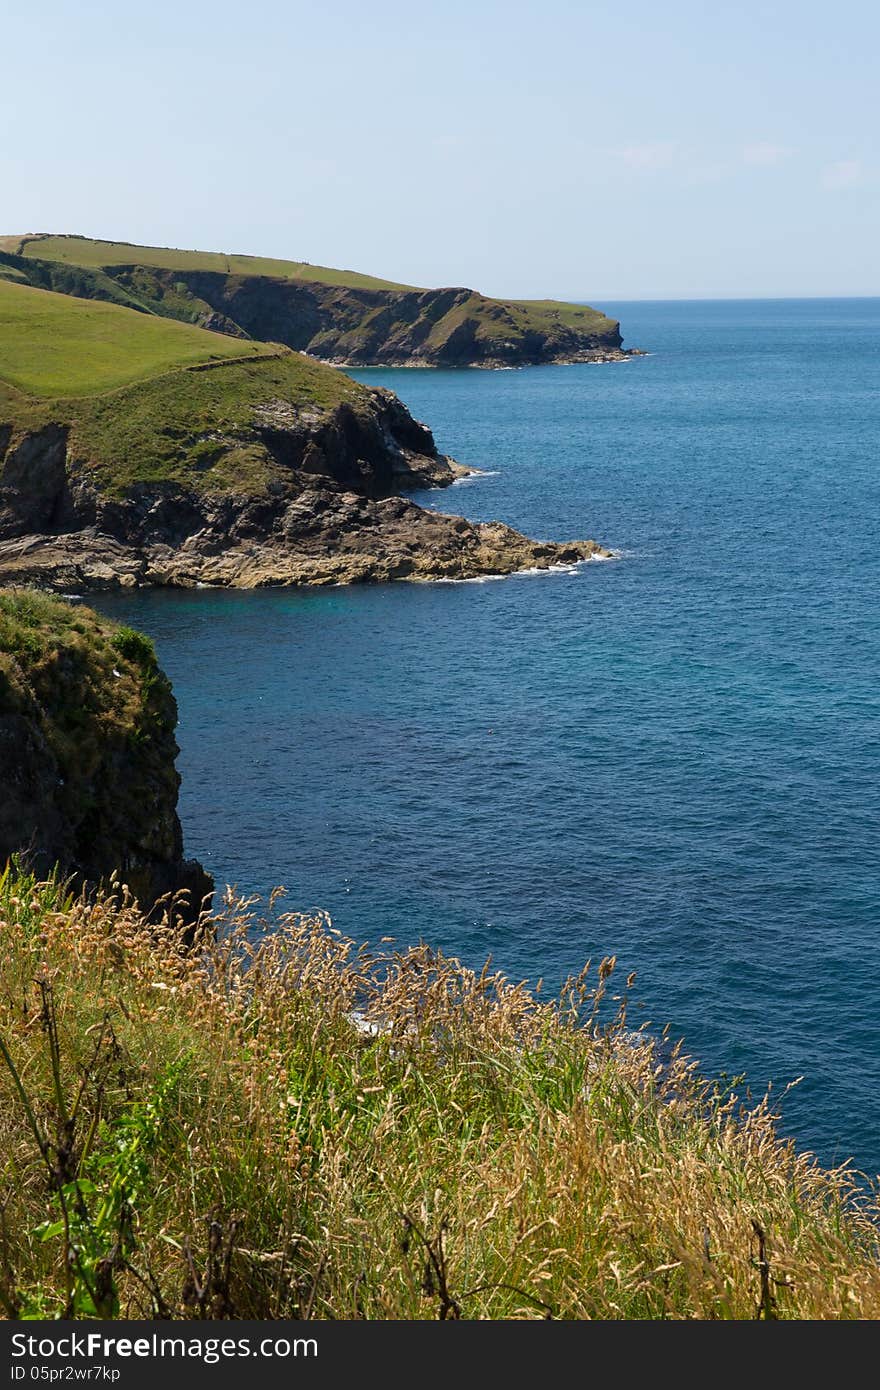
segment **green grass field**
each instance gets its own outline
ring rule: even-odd
[[[138,314],[109,303],[75,298],[0,280],[0,379],[30,395],[44,397],[91,396],[185,366],[216,360],[263,356],[278,351],[270,345],[234,339],[170,320]]]
[[[588,331],[595,331],[603,325],[607,326],[610,321],[604,314],[588,305],[554,300],[514,301],[514,304],[537,325],[548,325],[556,320],[568,327]]]
[[[239,275],[253,275],[310,280],[352,288],[387,290],[409,289],[413,287],[346,270],[341,270],[300,262],[238,254],[154,247],[60,235],[30,238],[18,236],[0,237],[0,249],[25,256],[96,268],[108,266],[137,264],[172,270],[209,271]]]
[[[252,431],[253,409],[278,400],[321,410],[366,398],[366,389],[339,372],[282,347],[237,339],[99,301],[83,300],[0,280],[0,421],[23,433],[53,422],[68,425],[73,456],[87,460],[103,490],[119,496],[134,483],[185,482],[202,490],[260,491],[273,473],[271,457]]]

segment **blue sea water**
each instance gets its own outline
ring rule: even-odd
[[[339,928],[359,939],[426,940],[479,966],[488,953],[507,974],[555,984],[587,958],[616,953],[622,973],[636,970],[640,1017],[671,1028],[708,1072],[747,1073],[755,1092],[805,1077],[783,1102],[783,1128],[827,1162],[851,1157],[870,1174],[880,1171],[880,651],[876,606],[880,585],[880,300],[603,304],[650,355],[621,365],[536,368],[513,372],[388,370],[360,373],[362,380],[392,386],[454,456],[491,474],[419,500],[478,519],[500,518],[540,538],[598,537],[622,556],[569,573],[478,583],[250,593],[149,593],[102,599],[102,608],[152,634],[180,701],[181,811],[188,851],[241,891],[287,886],[290,906],[328,908]]]

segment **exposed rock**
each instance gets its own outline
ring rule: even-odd
[[[12,428],[6,425],[0,440],[0,535],[53,530],[64,504],[67,483],[66,462],[67,431],[54,423],[25,435],[11,449]]]
[[[134,484],[121,494],[103,487],[88,460],[76,458],[67,428],[55,424],[21,435],[8,429],[0,454],[0,582],[79,592],[150,585],[243,587],[468,578],[571,563],[609,553],[592,541],[538,543],[499,523],[476,523],[423,508],[399,495],[402,490],[447,485],[468,471],[437,452],[430,430],[412,418],[392,392],[373,390],[361,401],[324,409],[280,399],[256,405],[249,422],[212,437],[212,455],[257,447],[266,457],[269,481],[257,491],[211,490],[198,479]]]
[[[23,854],[40,874],[57,865],[79,882],[105,881],[114,871],[147,910],[162,896],[187,890],[182,915],[191,920],[214,885],[200,864],[185,859],[176,807],[180,778],[175,768],[177,708],[169,681],[158,668],[150,642],[83,608],[25,592],[0,591],[0,866],[14,853]]]
[[[206,506],[203,528],[175,547],[157,541],[129,545],[93,528],[75,534],[23,536],[0,543],[0,572],[4,583],[27,584],[70,593],[150,586],[194,587],[208,585],[241,588],[469,578],[577,563],[584,560],[609,557],[611,553],[592,541],[560,543],[533,541],[502,523],[473,523],[459,517],[427,511],[404,499],[369,500],[352,493],[313,491],[275,509],[267,538],[248,537],[247,509],[234,523],[228,538],[220,525],[229,512],[227,500],[213,516]]]

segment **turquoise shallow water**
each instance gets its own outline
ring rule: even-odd
[[[425,939],[478,965],[489,952],[508,974],[555,983],[589,956],[617,953],[623,972],[635,970],[642,1017],[670,1025],[709,1071],[747,1072],[755,1090],[806,1078],[783,1102],[784,1127],[828,1162],[851,1156],[870,1173],[880,1171],[880,642],[876,614],[880,560],[879,300],[602,305],[621,318],[626,339],[653,354],[623,365],[536,368],[518,372],[365,371],[362,379],[392,386],[452,454],[493,474],[420,500],[476,518],[500,517],[539,537],[594,536],[623,551],[622,559],[569,573],[482,583],[244,594],[156,593],[104,599],[101,607],[153,634],[181,704],[181,811],[188,847],[224,882],[248,891],[287,885],[293,906],[328,908],[339,928],[359,938]]]

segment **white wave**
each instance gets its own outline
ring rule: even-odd
[[[475,472],[455,479],[451,485],[453,487],[477,482],[484,478],[489,477],[500,476],[501,470],[477,470]]]
[[[586,561],[580,561],[569,564],[560,564],[542,567],[535,566],[526,568],[514,572],[508,577],[517,578],[535,577],[552,574],[562,574],[573,575],[577,574],[579,567]]]
[[[481,584],[494,581],[517,578],[540,577],[551,575],[577,575],[583,567],[590,564],[619,558],[619,552],[612,552],[608,555],[594,554],[579,561],[568,563],[562,563],[546,566],[532,566],[505,574],[493,574],[464,578],[442,578],[419,580],[418,582],[437,584]]]
[[[498,573],[465,578],[457,578],[447,577],[419,579],[417,582],[433,584],[462,585],[467,584],[481,584],[508,579],[511,575]]]

